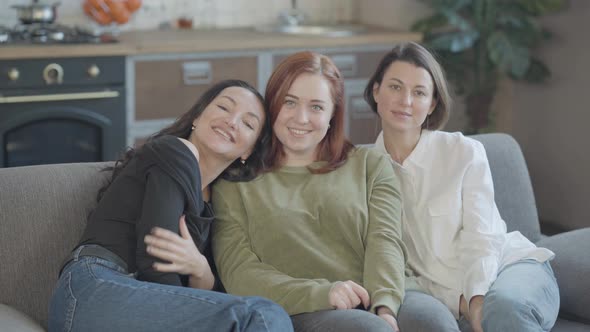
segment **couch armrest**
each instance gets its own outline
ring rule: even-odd
[[[558,282],[560,293],[561,306],[560,310],[564,315],[587,322],[590,321],[590,261],[589,257],[590,251],[590,228],[584,228],[559,234],[544,238],[537,242],[537,246],[547,248],[553,251],[556,255],[551,264]]]
[[[23,313],[15,309],[4,304],[0,304],[0,330],[4,331],[27,332],[45,332],[45,330],[36,322],[34,320]]]

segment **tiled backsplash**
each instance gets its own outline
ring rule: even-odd
[[[152,29],[166,23],[173,24],[180,17],[192,18],[194,27],[213,28],[238,27],[250,26],[273,23],[281,11],[291,8],[291,0],[143,0],[142,7],[132,15],[131,20],[120,27],[121,30]],[[300,0],[296,3],[307,15],[307,19],[312,22],[325,22],[329,23],[348,22],[353,20],[357,0]],[[82,0],[62,0],[57,9],[57,22],[61,24],[93,27],[97,25],[82,12]],[[15,4],[22,5],[29,5],[32,0],[1,0],[0,5],[0,25],[11,27],[18,22],[16,10],[10,7]],[[40,0],[44,3],[51,4],[59,0]]]

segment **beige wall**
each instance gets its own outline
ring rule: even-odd
[[[358,12],[358,20],[364,23],[387,27],[398,30],[407,31],[410,27],[417,19],[424,16],[429,13],[429,9],[419,1],[413,0],[357,0]]]
[[[590,0],[569,0],[570,8],[562,13],[554,14],[543,19],[544,25],[554,33],[554,38],[540,49],[540,55],[553,72],[552,78],[546,85],[514,84],[511,126],[508,130],[521,143],[531,174],[541,220],[570,229],[590,226],[590,139],[589,135],[590,113],[589,99],[590,93],[590,39],[587,32],[590,28]]]

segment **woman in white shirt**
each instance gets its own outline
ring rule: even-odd
[[[401,331],[459,331],[459,325],[468,324],[476,331],[549,331],[555,322],[559,308],[559,291],[549,261],[555,255],[546,248],[538,248],[519,232],[508,232],[495,204],[492,179],[485,151],[482,144],[459,133],[450,133],[439,131],[448,119],[450,104],[448,88],[441,66],[425,48],[414,42],[397,46],[383,58],[365,90],[365,98],[372,108],[381,118],[383,131],[378,137],[375,148],[389,154],[402,187],[403,209],[403,238],[408,250],[408,268],[407,293],[399,313],[399,322]]]

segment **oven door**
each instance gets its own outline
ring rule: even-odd
[[[91,162],[117,159],[125,149],[126,135],[125,97],[123,87],[109,88],[62,89],[57,90],[53,89],[29,91],[19,90],[9,94],[3,93],[0,97],[0,167],[8,167],[43,164],[79,162]]]

